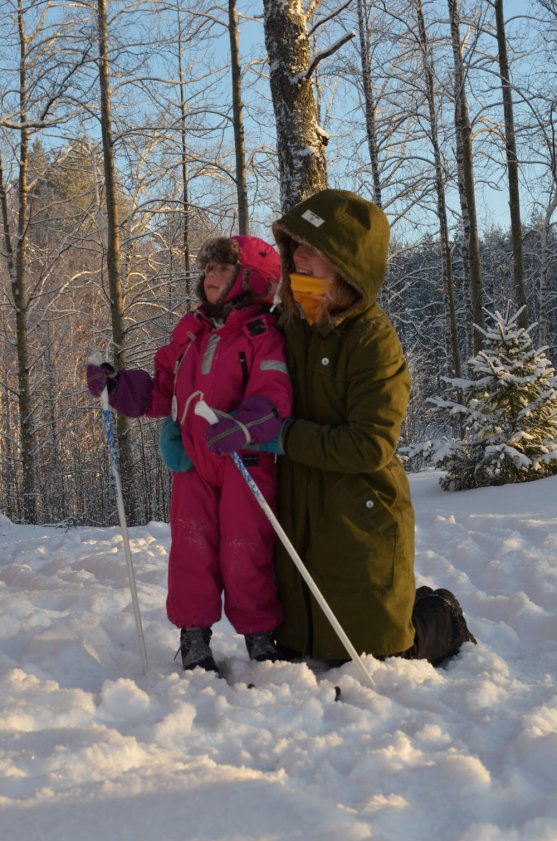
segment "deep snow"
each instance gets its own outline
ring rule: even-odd
[[[120,841],[358,841],[371,838],[383,841],[555,841],[557,837],[557,477],[521,485],[448,493],[437,487],[438,473],[423,473],[410,477],[417,515],[417,583],[448,587],[457,593],[479,646],[468,644],[445,668],[435,669],[425,662],[364,659],[378,690],[364,687],[352,663],[319,679],[306,664],[249,664],[242,641],[223,620],[216,628],[213,647],[232,684],[198,671],[184,675],[173,660],[178,634],[166,621],[164,608],[168,526],[159,522],[129,530],[150,667],[142,677],[121,537],[118,529],[28,527],[0,519],[0,832],[3,840]],[[341,685],[343,702],[334,701],[334,685]]]

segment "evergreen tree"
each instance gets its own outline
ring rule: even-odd
[[[436,464],[447,471],[440,481],[442,488],[458,490],[476,487],[528,481],[557,473],[557,377],[544,348],[534,349],[530,334],[535,325],[525,328],[519,327],[520,310],[513,316],[487,313],[488,319],[494,324],[479,330],[483,336],[483,348],[467,362],[469,378],[445,379],[451,389],[459,390],[460,402],[438,398],[431,400],[437,410],[453,418],[460,417],[464,439],[450,442],[434,456]]]

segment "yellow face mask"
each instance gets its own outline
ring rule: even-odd
[[[302,307],[306,320],[311,324],[315,323],[317,311],[333,281],[328,279],[293,273],[289,275],[294,299]]]

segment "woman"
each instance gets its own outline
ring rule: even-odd
[[[408,480],[395,451],[408,400],[410,376],[395,329],[376,301],[387,264],[389,225],[380,208],[347,191],[323,190],[296,206],[272,226],[284,266],[281,290],[288,365],[294,390],[293,418],[282,425],[280,447],[287,457],[279,460],[279,511],[281,522],[316,583],[358,652],[384,657],[397,654],[439,662],[458,651],[463,640],[472,640],[457,600],[449,591],[421,588],[416,595],[414,579],[414,519]],[[286,616],[276,636],[284,651],[331,662],[347,659],[346,651],[282,546],[276,550],[277,585]]]

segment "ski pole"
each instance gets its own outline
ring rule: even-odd
[[[113,429],[108,399],[108,391],[106,386],[100,396],[110,455],[112,472],[116,491],[116,502],[123,541],[134,615],[136,631],[139,647],[142,668],[144,676],[148,670],[148,664],[137,593],[134,571],[128,534],[118,462],[118,454]]]
[[[308,586],[352,660],[358,668],[367,685],[372,689],[376,689],[373,679],[365,667],[362,660],[322,594],[318,587],[260,490],[243,463],[238,453],[234,452],[231,456],[255,498],[272,525],[277,535]],[[207,404],[204,400],[199,400],[195,406],[194,412],[212,424],[218,421],[218,416]]]

